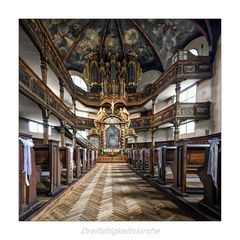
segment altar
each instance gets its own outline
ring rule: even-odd
[[[97,114],[97,118],[94,122],[95,127],[89,130],[88,137],[90,143],[93,139],[97,144],[96,148],[98,148],[98,156],[97,162],[127,162],[126,142],[126,138],[132,136],[130,137],[138,138],[133,128],[130,128],[130,115],[126,109],[127,108],[120,108],[117,110],[114,109],[114,102],[111,105],[111,113],[104,108],[100,108]]]
[[[128,161],[128,157],[126,155],[122,156],[120,155],[114,156],[104,155],[100,155],[97,160],[98,163],[127,163]]]

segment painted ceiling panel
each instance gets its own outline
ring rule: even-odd
[[[176,51],[180,48],[199,33],[197,29],[190,20],[178,19],[142,19],[137,21],[141,27],[144,31],[149,37],[153,43],[155,48],[159,52],[162,63],[165,69],[168,59],[174,55]]]
[[[142,67],[143,67],[148,64],[155,61],[155,57],[153,51],[140,32],[131,24],[130,20],[122,20],[121,22],[121,26],[123,30],[123,35],[124,47],[126,51],[127,52],[131,51],[135,51],[137,53],[138,59]]]
[[[103,49],[101,53],[101,57],[103,58],[109,53],[117,53],[119,57],[123,57],[123,52],[122,50],[120,36],[118,31],[117,24],[115,20],[111,19],[109,22],[108,29],[107,27],[106,37],[104,43]]]
[[[137,20],[125,19],[95,19],[91,20],[85,19],[54,19],[52,20],[41,20],[44,26],[47,30],[56,48],[60,53],[68,69],[73,69],[82,72],[87,62],[87,57],[92,51],[96,51],[100,53],[100,57],[103,58],[111,52],[117,53],[120,58],[126,56],[129,51],[135,51],[139,61],[144,71],[153,69],[163,71],[162,66],[165,70],[168,61],[175,53],[178,49],[182,48],[190,41],[202,34],[190,19],[141,19]]]
[[[47,30],[56,48],[57,48],[63,58],[66,55],[69,49],[72,45],[74,41],[78,34],[81,30],[89,21],[88,19],[47,19],[42,20],[42,22],[44,26]]]
[[[88,28],[85,29],[82,33],[80,37],[68,58],[66,59],[66,63],[68,68],[71,69],[79,70],[81,73],[87,63],[87,56],[93,51],[98,51],[100,48],[101,41],[105,22],[106,21],[102,19],[100,20],[93,21],[93,24],[90,24]]]

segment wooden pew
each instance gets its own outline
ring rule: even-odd
[[[96,150],[92,149],[90,151],[90,167],[91,169],[94,168],[95,164],[95,160],[96,162],[95,157],[95,151]]]
[[[155,147],[152,146],[150,149],[150,153],[149,164],[149,175],[147,176],[151,177],[154,177],[155,171],[154,167],[155,161]]]
[[[87,153],[86,156],[86,161],[84,158],[85,153],[85,149],[81,148],[80,151],[81,165],[81,170],[82,174],[85,174],[87,171]]]
[[[61,167],[62,171],[61,172],[61,176],[63,179],[63,183],[67,184],[71,184],[73,181],[73,161],[71,160],[70,151],[70,147],[61,147],[59,148],[59,152]]]
[[[139,159],[138,170],[143,173],[144,173],[144,164],[145,160],[146,150],[147,149],[143,148],[139,150]]]
[[[134,168],[136,168],[137,162],[137,149],[133,149],[132,152],[133,150],[133,156],[132,163],[134,164],[132,164]]]
[[[177,143],[177,148],[174,160],[172,164],[172,166],[173,176],[174,176],[172,189],[177,193],[181,195],[188,195],[185,193],[190,192],[196,192],[200,193],[199,188],[193,189],[187,189],[187,174],[197,174],[198,169],[203,166],[205,159],[206,152],[209,146],[209,144],[189,144],[185,141],[183,142]]]
[[[218,141],[218,148],[217,169],[217,180],[215,185],[212,177],[210,173],[209,175],[208,173],[209,155],[210,147],[208,150],[206,156],[205,162],[203,166],[198,172],[199,177],[201,180],[203,184],[204,188],[204,196],[203,200],[198,204],[205,209],[209,210],[219,216],[221,215],[221,139],[217,139]]]
[[[40,167],[41,175],[40,181],[41,185],[38,185],[37,189],[37,193],[46,193],[51,196],[53,196],[60,192],[62,190],[61,183],[61,170],[59,156],[59,146],[58,148],[59,141],[50,140],[49,139],[48,144],[43,144],[35,145],[34,148],[35,153],[36,165]]]
[[[74,150],[74,158],[75,166],[76,166],[74,170],[74,177],[79,178],[81,175],[81,156],[80,149],[77,147],[75,147]]]
[[[133,150],[130,148],[128,148],[128,161],[130,165],[133,165]]]
[[[39,168],[37,168],[35,161],[35,153],[33,148],[31,148],[31,158],[32,174],[28,177],[29,185],[28,187],[26,184],[25,173],[23,173],[24,167],[24,146],[21,140],[19,140],[19,220],[22,220],[29,215],[34,211],[40,206],[40,202],[38,201],[36,193],[37,185],[40,175]],[[23,139],[31,139],[32,135],[23,134],[19,134],[19,137]]]
[[[150,148],[147,148],[144,155],[143,168],[143,173],[149,173],[149,169],[150,157]]]
[[[87,172],[90,171],[91,167],[91,153],[90,149],[87,149],[87,165],[86,163],[87,167],[85,168],[87,168]]]
[[[92,149],[92,163],[91,167],[93,168],[97,165],[96,164],[97,150],[96,149]]]
[[[141,169],[141,149],[137,149],[136,156],[136,168],[139,172]]]
[[[173,178],[171,179],[168,178],[167,173],[167,167],[170,168],[174,160],[176,153],[176,146],[163,146],[161,147],[162,151],[161,152],[162,162],[160,167],[159,161],[157,164],[158,174],[158,181],[162,184],[166,184],[173,181]],[[156,149],[157,159],[158,162],[158,149]]]

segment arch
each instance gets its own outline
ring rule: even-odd
[[[69,74],[71,75],[72,80],[74,84],[75,85],[83,90],[87,92],[89,91],[86,81],[84,79],[83,75],[79,72],[75,70],[69,70]]]
[[[185,46],[184,50],[189,50],[191,52],[192,49],[195,49],[198,53],[199,56],[208,56],[209,54],[209,45],[205,37],[201,36],[201,37],[196,38],[189,43]]]

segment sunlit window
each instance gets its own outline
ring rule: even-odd
[[[82,117],[88,117],[88,112],[81,111],[77,111],[76,114],[77,116]]]
[[[192,49],[190,50],[189,50],[193,55],[198,56],[199,55],[197,50],[196,49]]]
[[[191,103],[189,102],[193,103],[196,102],[196,85],[193,86],[185,91],[183,91],[180,95],[180,102],[186,102]]]
[[[180,134],[186,134],[195,132],[195,122],[186,122],[188,123],[184,123],[180,125],[180,129],[178,130],[180,130]]]
[[[30,120],[29,125],[29,131],[32,132],[37,133],[38,132],[37,123],[35,122],[31,122]]]
[[[86,91],[87,91],[87,86],[84,80],[78,76],[77,75],[73,75],[71,76],[73,81],[75,85]]]
[[[79,130],[81,131],[77,131],[77,134],[85,138],[87,138],[87,131],[85,130]]]
[[[29,131],[35,133],[43,133],[43,125],[36,122],[29,121]],[[51,135],[51,127],[49,126],[48,130],[48,134]]]

